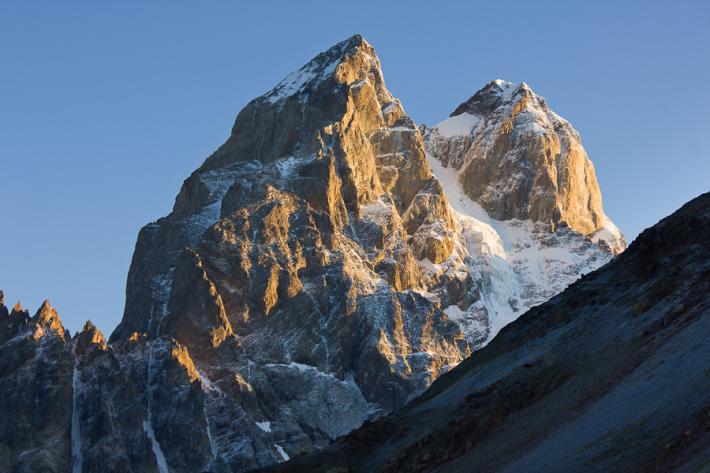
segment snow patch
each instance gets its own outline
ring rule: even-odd
[[[478,276],[481,298],[464,310],[454,305],[443,310],[450,319],[457,322],[467,336],[488,342],[506,325],[533,306],[542,303],[561,291],[580,276],[597,268],[607,261],[584,235],[568,232],[550,233],[538,223],[517,220],[499,221],[490,217],[480,205],[470,199],[463,191],[458,179],[458,170],[446,167],[427,153],[428,160],[434,174],[440,182],[449,201],[458,234],[458,241],[453,255],[447,260],[436,265],[427,260],[418,261],[422,270],[435,274],[466,272]],[[608,226],[606,231],[613,235],[614,227]]]
[[[392,112],[400,105],[399,102],[395,101],[394,102],[390,102],[385,105],[382,109],[382,114],[386,114]]]
[[[194,246],[209,227],[219,220],[221,211],[222,200],[229,189],[240,172],[240,167],[249,167],[251,163],[239,163],[236,165],[231,165],[221,168],[205,172],[198,176],[203,185],[207,188],[209,193],[204,206],[197,212],[187,217],[183,221],[183,225],[190,246]]]
[[[203,405],[203,410],[205,418],[206,426],[206,433],[207,435],[211,453],[213,458],[213,461],[217,458],[218,454],[217,446],[211,432],[210,424],[204,404]]]
[[[271,431],[271,422],[269,421],[263,421],[259,422],[255,422],[255,423],[263,432],[270,433]]]
[[[622,233],[614,223],[605,214],[602,227],[590,236],[593,242],[605,241],[610,247],[616,251],[624,250],[625,244],[625,240]]]
[[[448,138],[455,136],[470,136],[482,121],[482,117],[474,115],[465,112],[463,113],[446,119],[436,125],[436,128],[443,137]]]
[[[324,66],[316,61],[311,61],[298,70],[291,73],[279,83],[276,87],[266,94],[266,98],[270,104],[276,103],[296,94],[300,92],[310,83],[314,82],[317,84],[334,73],[336,67],[340,64],[340,57],[329,64]]]
[[[159,472],[162,473],[169,473],[168,465],[159,443],[155,435],[152,424],[149,420],[143,420],[143,427],[146,434],[151,442],[152,450],[155,456]]]
[[[152,332],[154,325],[156,322],[156,310],[158,315],[157,322],[157,333],[159,334],[161,322],[166,318],[168,305],[171,293],[173,272],[174,268],[172,268],[165,274],[161,274],[157,275],[152,278],[152,292],[153,306],[152,304],[148,325],[149,332]]]
[[[457,321],[463,320],[467,312],[461,310],[458,306],[452,305],[443,310],[444,312],[450,320]]]
[[[503,99],[504,101],[508,101],[512,100],[512,96],[515,91],[525,83],[518,84],[500,79],[497,79],[493,81],[501,90],[499,94]]]
[[[71,436],[72,462],[72,473],[81,473],[83,464],[82,444],[79,419],[78,404],[79,389],[81,385],[80,374],[77,365],[76,357],[75,362],[72,379],[72,390],[73,394],[72,405]]]
[[[198,370],[198,374],[201,384],[203,392],[213,391],[218,393],[222,395],[222,391],[218,385],[214,384],[205,374]]]
[[[143,422],[143,427],[145,432],[151,443],[153,453],[154,453],[159,472],[160,473],[169,473],[167,462],[162,450],[159,442],[155,434],[152,422],[152,405],[151,382],[154,378],[154,362],[153,347],[149,345],[147,348],[149,352],[147,372],[147,381],[146,385],[147,393],[147,418]]]
[[[310,156],[306,158],[297,158],[293,156],[287,156],[289,157],[281,158],[274,163],[283,179],[288,179],[294,177],[297,173],[298,169],[302,167],[305,163],[314,159],[314,157]]]
[[[287,461],[291,458],[289,456],[281,446],[277,444],[274,444],[275,447],[277,451],[280,455],[283,461]]]
[[[393,216],[393,207],[390,203],[383,201],[382,197],[369,204],[360,207],[361,218],[369,220],[381,226],[386,226]]]

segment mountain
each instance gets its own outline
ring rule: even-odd
[[[592,169],[582,150],[555,158],[559,178],[551,183],[534,178],[529,193],[550,192],[556,197],[535,202],[536,212],[499,214],[462,177],[465,162],[475,158],[475,145],[466,149],[458,169],[443,153],[445,126],[418,129],[386,87],[376,51],[361,36],[353,36],[320,54],[240,111],[227,141],[184,181],[170,214],[141,228],[128,274],[124,318],[108,340],[91,322],[72,338],[47,302],[33,318],[20,307],[0,313],[0,380],[5,396],[0,431],[0,471],[238,472],[269,465],[322,448],[361,425],[405,405],[532,305],[545,301],[581,275],[609,261],[624,247],[623,238],[604,217],[593,170],[582,181],[575,177],[579,163]],[[547,172],[526,150],[563,133],[556,128],[543,137],[517,135],[520,121],[529,112],[507,102],[490,99],[496,110],[480,120],[490,139],[508,127],[516,138],[509,143],[508,156],[536,176]],[[589,216],[573,222],[575,195],[589,195]],[[498,197],[520,207],[521,189],[503,190]],[[464,142],[484,139],[479,129],[469,128]],[[574,202],[556,215],[557,202]]]
[[[397,412],[365,425],[320,453],[296,459],[268,471],[349,472],[452,472],[489,471],[518,472],[621,471],[706,471],[710,466],[710,348],[707,342],[710,331],[710,192],[695,199],[653,227],[644,231],[623,254],[602,268],[583,277],[558,296],[533,309],[503,329],[493,341],[440,378],[424,394]]]
[[[450,117],[433,127],[421,126],[429,163],[449,198],[456,229],[469,248],[463,264],[439,265],[432,268],[436,272],[468,266],[469,273],[476,274],[480,290],[474,302],[460,301],[445,309],[450,318],[458,321],[476,347],[488,341],[503,327],[528,309],[547,300],[575,281],[579,276],[600,267],[626,248],[626,242],[620,231],[603,212],[601,196],[593,165],[583,147],[578,133],[569,123],[549,109],[546,101],[532,91],[528,85],[494,80],[457,107]]]
[[[170,215],[141,229],[129,274],[124,318],[111,337],[111,343],[129,340],[136,333],[146,334],[148,341],[167,336],[184,346],[209,383],[220,390],[211,394],[215,414],[239,407],[247,427],[235,423],[210,431],[218,450],[233,468],[268,463],[317,448],[360,425],[367,418],[401,405],[424,390],[438,375],[462,360],[471,351],[459,327],[441,312],[438,301],[427,297],[417,261],[427,257],[437,261],[451,253],[452,221],[446,198],[427,164],[420,135],[398,101],[387,90],[375,51],[361,36],[354,36],[317,56],[264,95],[250,102],[238,115],[229,139],[185,181]]]

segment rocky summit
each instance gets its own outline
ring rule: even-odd
[[[363,424],[405,405],[531,306],[542,303],[584,274],[606,263],[626,247],[622,235],[604,214],[594,171],[575,131],[526,86],[494,81],[455,110],[451,117],[432,128],[416,126],[387,88],[375,50],[361,36],[353,36],[320,54],[240,111],[227,141],[185,180],[170,214],[140,230],[128,276],[124,317],[108,341],[91,322],[72,338],[47,302],[33,318],[18,305],[11,313],[0,303],[0,381],[4,398],[0,406],[0,470],[16,472],[240,472],[277,463],[321,448]]]

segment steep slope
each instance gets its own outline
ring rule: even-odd
[[[364,426],[319,454],[296,459],[270,471],[367,471],[467,472],[471,471],[544,472],[591,471],[705,471],[710,465],[710,347],[707,343],[710,326],[710,192],[695,199],[653,227],[644,231],[624,253],[601,269],[586,276],[558,296],[533,309],[502,330],[494,340],[441,378],[421,397],[391,415]]]
[[[468,249],[463,264],[475,277],[481,290],[476,298],[459,301],[445,309],[450,317],[458,321],[476,347],[489,340],[505,325],[530,308],[547,300],[564,289],[581,275],[598,268],[625,249],[626,243],[621,233],[603,212],[600,193],[593,166],[582,146],[578,133],[571,125],[548,108],[547,102],[524,83],[518,84],[497,80],[487,85],[458,107],[448,118],[432,128],[421,127],[430,164],[450,202],[457,235]],[[432,274],[461,269],[463,261],[454,254],[449,260],[428,268]]]

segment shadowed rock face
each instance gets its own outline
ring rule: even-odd
[[[70,449],[70,431],[73,357],[68,347],[68,337],[53,310],[46,301],[33,318],[17,304],[11,312],[0,302],[0,397],[0,471],[68,471],[71,462]]]
[[[11,313],[0,303],[0,379],[7,397],[3,414],[18,413],[20,426],[1,420],[0,470],[25,471],[216,472],[246,471],[319,449],[368,421],[402,406],[493,336],[504,325],[532,305],[544,301],[582,274],[608,261],[613,253],[608,244],[561,224],[551,233],[548,223],[514,221],[508,231],[518,237],[502,242],[489,224],[464,213],[446,197],[445,180],[431,171],[442,162],[428,159],[421,134],[386,87],[374,48],[357,35],[322,53],[240,111],[228,140],[184,182],[171,213],[141,229],[128,276],[124,317],[108,341],[90,322],[72,340],[47,302],[32,319],[19,306]],[[508,145],[521,153],[527,142],[512,141]],[[517,203],[519,191],[499,196]]]
[[[436,381],[426,393],[402,409],[372,423],[368,423],[324,451],[273,468],[268,471],[349,472],[451,472],[488,471],[523,472],[612,471],[704,471],[710,463],[710,349],[707,343],[710,325],[710,194],[703,194],[640,235],[624,253],[603,268],[588,275],[557,296],[509,324],[492,342]]]

